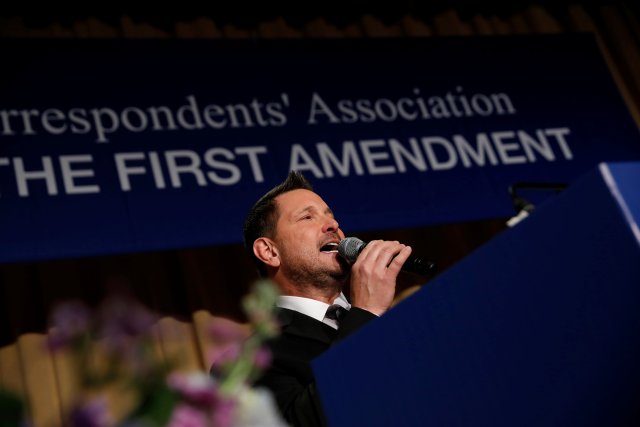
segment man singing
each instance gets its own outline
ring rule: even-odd
[[[370,241],[351,266],[338,255],[338,244],[345,236],[331,210],[319,195],[313,192],[310,184],[301,173],[291,172],[285,181],[275,187],[257,201],[247,216],[244,226],[244,243],[256,263],[261,276],[269,278],[277,284],[282,294],[278,302],[282,333],[269,343],[273,356],[272,364],[257,384],[270,388],[285,419],[294,426],[322,426],[326,424],[310,365],[312,359],[368,321],[382,315],[390,306],[394,297],[397,277],[402,266],[411,253],[411,248],[396,241]],[[348,300],[342,292],[347,285],[350,291]],[[341,375],[340,367],[336,367],[336,375]]]

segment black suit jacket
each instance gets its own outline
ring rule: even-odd
[[[373,313],[353,307],[341,320],[340,329],[336,330],[325,324],[301,313],[287,309],[279,309],[279,317],[282,327],[281,334],[267,343],[272,352],[273,359],[270,366],[256,384],[270,388],[286,421],[293,425],[306,427],[325,426],[326,422],[316,388],[310,362],[314,358],[370,320],[376,318]]]

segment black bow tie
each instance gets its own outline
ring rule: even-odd
[[[348,310],[345,308],[337,304],[332,304],[334,305],[329,306],[325,315],[326,318],[333,319],[339,324],[344,315]]]

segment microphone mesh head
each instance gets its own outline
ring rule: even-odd
[[[347,237],[340,242],[338,246],[338,253],[344,258],[351,263],[355,262],[360,252],[366,244],[361,240],[355,237]]]

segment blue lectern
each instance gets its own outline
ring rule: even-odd
[[[313,361],[318,387],[330,426],[489,426],[493,427],[554,426],[640,426],[640,216],[640,163],[602,164],[551,201],[542,205],[515,227],[502,233],[388,312]],[[339,367],[344,376],[335,377],[335,367]]]

